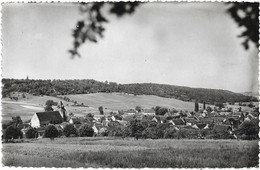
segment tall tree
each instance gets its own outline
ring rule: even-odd
[[[199,106],[198,102],[195,102],[195,107],[194,111],[197,112],[199,111]]]

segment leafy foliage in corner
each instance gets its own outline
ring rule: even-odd
[[[227,3],[231,5],[228,10],[227,12],[228,12],[238,25],[240,27],[245,27],[245,31],[242,32],[239,36],[239,37],[243,37],[245,39],[242,44],[246,50],[247,49],[249,48],[249,41],[251,41],[256,45],[254,46],[258,47],[259,35],[259,18],[258,20],[259,12],[259,3],[241,2],[235,2],[231,3]]]
[[[69,52],[73,58],[75,56],[81,57],[78,51],[78,49],[81,45],[87,41],[93,42],[96,43],[97,41],[97,37],[103,37],[103,32],[105,31],[104,24],[108,22],[108,19],[104,16],[103,12],[105,8],[105,6],[108,6],[108,10],[110,14],[113,14],[117,16],[117,17],[121,17],[126,14],[130,14],[134,12],[136,7],[138,6],[140,2],[110,2],[106,3],[102,2],[96,2],[92,3],[81,3],[80,6],[80,11],[82,14],[86,14],[86,18],[77,22],[76,28],[73,30],[73,34],[72,35],[74,39],[73,46],[73,48],[69,50]]]
[[[92,3],[80,3],[80,12],[87,17],[77,22],[76,27],[73,31],[72,35],[74,39],[73,46],[69,51],[72,57],[78,56],[79,57],[81,56],[78,51],[79,47],[87,41],[97,43],[98,37],[102,38],[105,30],[104,23],[108,23],[108,19],[104,16],[103,12],[106,5],[108,8],[108,12],[117,16],[118,17],[122,17],[123,15],[130,14],[134,13],[135,9],[142,3],[139,2],[96,2]],[[247,50],[249,47],[249,41],[252,41],[258,48],[259,34],[259,27],[258,23],[259,23],[258,17],[259,13],[259,3],[239,2],[229,2],[230,7],[227,11],[234,20],[238,25],[240,27],[245,27],[246,29],[238,36],[246,38],[242,44]]]

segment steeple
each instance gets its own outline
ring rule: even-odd
[[[60,102],[57,107],[58,107],[59,110],[63,118],[63,121],[67,121],[66,111],[65,107],[62,102],[61,100]]]

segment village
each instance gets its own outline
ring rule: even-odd
[[[3,125],[3,137],[7,141],[11,139],[20,138],[68,137],[89,136],[87,137],[100,136],[104,137],[107,136],[121,137],[123,139],[127,137],[142,138],[146,139],[170,138],[215,139],[248,139],[248,134],[244,134],[242,135],[240,126],[244,122],[257,122],[259,113],[256,107],[252,106],[251,110],[246,111],[242,111],[241,107],[237,107],[233,108],[226,104],[223,105],[223,108],[219,107],[207,106],[204,102],[203,107],[199,107],[198,103],[195,102],[194,107],[194,111],[190,112],[186,110],[179,110],[156,106],[156,107],[149,109],[139,107],[141,106],[136,106],[136,108],[123,111],[111,112],[109,114],[105,114],[102,106],[98,107],[99,114],[86,113],[86,116],[77,116],[73,113],[67,111],[61,100],[56,106],[52,106],[50,111],[37,112],[32,116],[31,120],[24,123],[20,121],[11,126],[21,131],[20,135],[12,136],[12,134],[8,134],[8,127]],[[46,135],[46,130],[50,127],[55,127],[57,134]],[[13,118],[14,122],[16,122],[19,117]]]

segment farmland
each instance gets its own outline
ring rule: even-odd
[[[194,110],[194,103],[192,102],[186,102],[179,100],[171,98],[165,98],[152,95],[137,95],[137,96],[129,94],[119,93],[96,93],[92,94],[84,94],[68,95],[64,95],[67,97],[73,100],[75,100],[79,103],[83,103],[90,106],[94,107],[98,107],[102,105],[104,107],[114,110],[123,110],[132,109],[136,107],[136,106],[140,106],[143,108],[151,108],[157,106],[157,105],[165,107],[170,108],[182,109],[191,111]]]
[[[256,166],[258,163],[258,145],[257,141],[216,140],[191,140],[185,139],[179,140],[175,139],[169,140],[165,139],[155,140],[144,140],[146,139],[136,140],[129,138],[123,140],[118,138],[104,137],[88,137],[76,138],[57,138],[52,141],[47,138],[31,140],[27,139],[24,139],[24,143],[9,143],[3,144],[3,165],[8,166],[35,167],[96,167],[139,168],[149,167],[154,168],[158,167],[163,168],[171,167],[172,168],[181,167],[186,168],[221,167],[234,167],[239,168],[243,167]]]
[[[67,102],[63,100],[62,101],[66,107],[67,113],[72,112],[78,116],[82,116],[88,113],[92,113],[96,114],[99,113],[98,107],[103,105],[105,114],[114,111],[121,110],[134,109],[138,105],[144,108],[151,108],[157,106],[157,105],[172,108],[190,110],[194,110],[194,103],[190,102],[185,102],[180,100],[160,97],[149,95],[140,95],[136,96],[132,95],[117,93],[95,93],[93,94],[64,95],[59,97],[68,97],[72,100],[76,101],[80,104],[82,103],[89,107],[71,106],[74,104],[71,102]],[[20,116],[24,120],[29,120],[35,112],[43,111],[46,100],[52,100],[57,102],[61,100],[60,98],[48,96],[34,96],[26,93],[26,98],[21,98],[17,101],[12,101],[8,98],[2,98],[2,120],[10,120],[12,116]],[[17,93],[16,96],[21,95]]]

